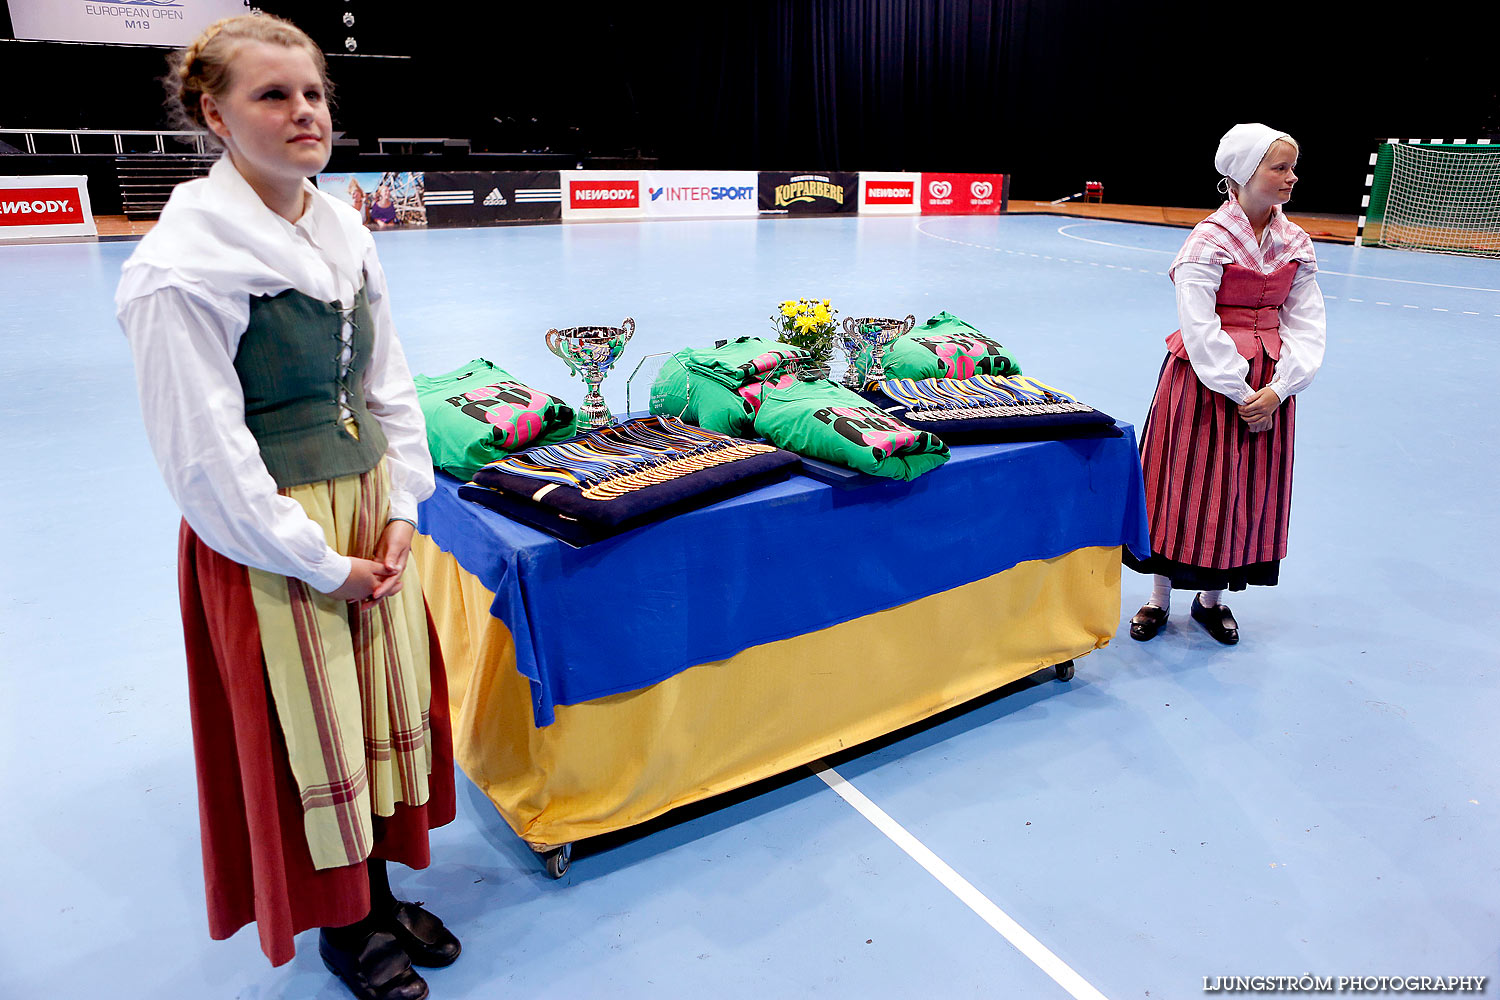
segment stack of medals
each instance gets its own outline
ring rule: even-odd
[[[670,415],[654,415],[594,430],[568,441],[536,446],[484,465],[458,495],[577,545],[586,544],[784,477],[799,462],[796,456],[770,445],[748,441],[690,425]]]
[[[914,421],[1002,418],[1015,416],[1095,412],[1066,393],[1023,375],[1009,376],[977,375],[967,379],[895,379],[882,382],[881,391],[890,398],[907,406],[903,419]]]
[[[606,501],[649,486],[658,485],[705,469],[757,455],[777,452],[775,447],[730,437],[686,424],[674,417],[664,415],[641,418],[588,433],[571,441],[536,447],[490,464],[492,468],[512,474],[578,488],[587,500]]]
[[[935,433],[951,444],[1055,439],[1081,437],[1114,437],[1122,433],[1111,416],[1082,403],[1067,393],[1025,375],[998,376],[980,373],[969,378],[893,379],[882,382],[879,387],[882,408],[912,425]]]

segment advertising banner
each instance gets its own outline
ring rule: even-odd
[[[865,214],[914,215],[920,213],[920,191],[922,175],[917,173],[862,172],[858,174],[860,195],[859,212]]]
[[[637,219],[645,216],[643,201],[647,198],[644,171],[573,170],[560,173],[562,192],[562,218],[566,220]]]
[[[116,0],[112,2],[94,2],[90,0],[8,0],[14,35],[19,39],[114,43],[179,47],[186,46],[208,25],[220,19],[247,13],[247,4],[242,0]]]
[[[425,201],[424,174],[420,172],[324,173],[317,176],[318,189],[348,204],[359,211],[366,226],[375,230],[422,227],[428,225]]]
[[[1007,209],[1009,175],[965,173],[925,173],[921,174],[921,214],[999,214]]]
[[[765,214],[810,214],[855,213],[858,206],[858,174],[851,172],[803,172],[761,171],[758,182],[758,203],[760,211]]]
[[[91,211],[87,187],[87,177],[79,175],[0,176],[0,242],[58,238],[97,237],[97,229]]]
[[[752,171],[655,171],[644,174],[645,212],[649,217],[752,217],[757,215],[757,174]]]
[[[429,226],[483,226],[515,221],[556,221],[562,218],[561,185],[558,171],[479,171],[443,172],[427,171],[424,175],[424,201]]]

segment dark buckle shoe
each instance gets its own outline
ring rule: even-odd
[[[415,965],[437,968],[450,965],[460,956],[461,946],[455,935],[447,929],[441,920],[417,903],[398,901],[382,925],[383,929],[393,935]]]
[[[1155,637],[1169,619],[1169,614],[1167,610],[1148,603],[1143,605],[1137,613],[1130,621],[1130,636],[1134,639],[1140,641],[1147,641]]]
[[[1191,617],[1202,625],[1209,634],[1218,642],[1228,645],[1236,644],[1239,640],[1237,623],[1227,605],[1219,604],[1212,608],[1206,608],[1199,602],[1199,595],[1195,595],[1191,606]]]
[[[385,931],[373,931],[356,947],[350,950],[339,948],[323,930],[319,936],[319,953],[326,967],[347,986],[354,995],[362,1000],[425,1000],[429,992],[427,984],[413,968],[409,957],[393,935]]]

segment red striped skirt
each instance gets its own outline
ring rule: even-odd
[[[1252,434],[1231,399],[1202,385],[1189,362],[1170,354],[1164,363],[1142,436],[1141,453],[1153,556],[1145,561],[1128,560],[1134,568],[1168,576],[1186,589],[1243,589],[1245,583],[1276,583],[1278,562],[1286,556],[1292,480],[1296,397],[1286,400],[1276,412],[1271,430]],[[1264,387],[1274,374],[1274,362],[1262,351],[1251,363],[1247,381],[1254,390]]]
[[[258,623],[246,568],[207,547],[184,522],[180,531],[179,582],[186,648],[210,937],[222,941],[250,922],[257,923],[262,950],[275,966],[291,960],[295,950],[293,936],[304,929],[350,924],[369,913],[370,901],[365,864],[315,870],[306,841],[300,799],[267,681]],[[391,818],[375,817],[372,856],[423,869],[429,864],[428,830],[449,823],[455,816],[454,772],[446,679],[439,645],[428,616],[432,687],[430,715],[433,758],[428,803],[414,808],[398,803]]]

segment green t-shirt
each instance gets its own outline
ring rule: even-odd
[[[652,414],[673,416],[703,428],[737,437],[753,436],[754,410],[750,402],[735,390],[686,367],[675,356],[666,360],[653,385],[649,408]]]
[[[947,445],[929,432],[913,428],[846,389],[825,380],[792,383],[782,388],[766,388],[755,422],[755,430],[777,446],[796,453],[874,475],[903,480],[912,479],[943,464],[950,457]]]
[[[666,360],[652,386],[650,412],[659,415],[671,415],[704,428],[737,437],[755,437],[753,425],[763,377],[788,360],[808,358],[807,352],[798,347],[760,338],[743,337],[716,349],[684,349]]]
[[[419,403],[426,421],[428,443],[435,467],[468,481],[479,468],[506,455],[531,446],[565,440],[577,435],[577,414],[566,402],[517,382],[509,373],[484,359],[476,359],[450,372],[435,376],[414,375]]]
[[[963,320],[944,311],[892,342],[884,351],[883,362],[886,378],[969,378],[976,374],[1007,375],[1022,374],[1020,365],[1005,347]],[[869,370],[871,351],[867,346],[860,353],[856,369],[863,373]]]
[[[804,349],[791,345],[756,337],[741,337],[720,347],[709,350],[685,349],[675,356],[692,372],[714,380],[730,388],[737,388],[760,379],[788,360],[807,360],[810,354]]]

